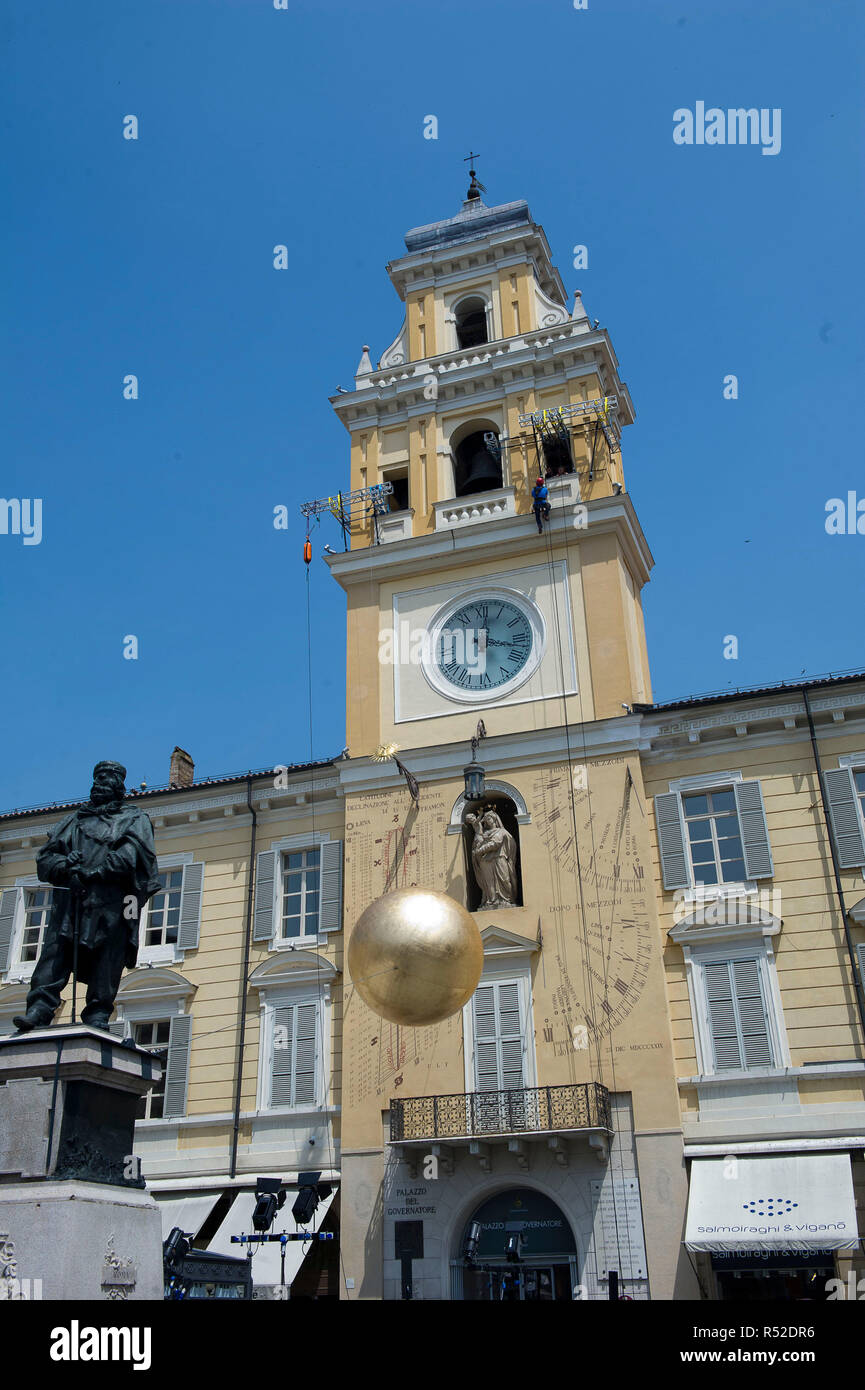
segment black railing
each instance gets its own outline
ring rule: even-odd
[[[498,1134],[593,1129],[611,1130],[610,1094],[607,1088],[599,1083],[577,1084],[439,1096],[396,1099],[390,1101],[390,1136],[392,1141],[488,1136]]]

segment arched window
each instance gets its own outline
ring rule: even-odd
[[[497,427],[482,427],[479,421],[453,446],[454,478],[455,496],[459,497],[499,489],[503,484],[501,457],[501,446]]]
[[[466,861],[467,906],[470,911],[500,910],[512,906],[521,906],[523,902],[519,834],[516,806],[510,798],[501,793],[489,792],[481,804],[467,804],[463,816],[463,837]]]
[[[486,307],[483,299],[478,296],[471,296],[461,301],[455,310],[456,332],[458,347],[467,348],[489,342]]]

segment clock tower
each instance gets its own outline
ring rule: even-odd
[[[405,253],[386,267],[406,313],[397,336],[374,365],[364,346],[353,389],[331,399],[351,438],[350,488],[332,500],[345,528],[346,550],[325,559],[347,596],[347,758],[339,764],[345,803],[345,939],[368,904],[391,889],[415,885],[446,892],[473,912],[484,943],[485,973],[470,1005],[435,1028],[396,1028],[367,1009],[345,969],[341,1050],[342,1250],[350,1297],[486,1297],[462,1255],[466,1224],[496,1190],[521,1209],[522,1178],[561,1209],[562,1235],[548,1274],[558,1298],[580,1283],[600,1299],[613,1269],[635,1297],[670,1297],[687,1275],[667,1236],[685,1208],[681,1129],[633,704],[651,701],[641,596],[653,562],[624,481],[621,434],[635,416],[608,334],[565,289],[544,232],[523,200],[487,207],[473,176],[457,215],[407,232]],[[479,734],[487,803],[513,840],[513,901],[484,899],[473,866],[474,811],[463,771]],[[539,479],[548,492],[536,511],[533,491]]]
[[[331,400],[351,436],[351,491],[363,495],[352,507],[350,553],[328,562],[349,596],[347,742],[354,756],[385,744],[420,746],[470,738],[480,710],[494,707],[497,733],[561,726],[565,700],[569,719],[580,722],[618,717],[624,705],[651,700],[641,598],[653,561],[624,483],[621,433],[634,417],[607,330],[589,322],[578,291],[571,306],[544,233],[523,200],[487,208],[473,185],[458,215],[408,232],[405,255],[387,265],[390,279],[406,308],[401,329],[374,369],[365,347],[352,391]],[[539,475],[545,477],[551,514],[539,536],[530,495]]]

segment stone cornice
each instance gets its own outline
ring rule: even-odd
[[[362,389],[329,397],[332,406],[347,428],[361,428],[373,422],[384,406],[409,395],[418,396],[428,414],[446,398],[441,394],[449,384],[470,382],[480,374],[486,377],[520,373],[519,379],[506,382],[509,394],[519,390],[531,390],[537,385],[546,388],[553,384],[548,376],[538,372],[537,367],[549,365],[551,358],[592,350],[593,357],[580,368],[569,367],[569,378],[595,371],[600,360],[612,376],[608,389],[620,399],[620,424],[632,423],[634,418],[633,404],[626,386],[619,381],[617,360],[606,329],[585,331],[585,320],[569,319],[561,324],[544,327],[509,338],[479,345],[479,350],[461,349],[375,371],[363,377]],[[423,394],[427,378],[432,375],[438,379],[440,394],[436,403],[431,402]],[[368,413],[349,422],[347,416],[362,409]]]
[[[774,742],[808,738],[804,699],[792,691],[779,691],[775,699],[765,696],[756,702],[744,692],[739,700],[712,707],[711,713],[670,717],[670,714],[643,712],[643,738],[646,758],[669,756],[685,756],[692,749],[703,757],[729,749],[731,743],[740,745],[745,738]],[[839,689],[820,695],[810,692],[809,702],[815,715],[831,713],[833,722],[819,724],[816,730],[818,738],[849,736],[865,717],[865,681],[860,690]],[[728,730],[728,737],[702,742],[703,733]],[[753,725],[780,722],[783,728],[756,730]],[[848,710],[857,710],[857,719],[845,722],[843,713]]]
[[[225,815],[248,816],[245,788],[189,798],[189,789],[178,790],[176,802],[167,794],[164,801],[137,803],[150,816],[158,833],[164,829],[192,832],[189,827],[193,825],[200,829],[219,827],[223,820],[200,821],[201,814],[222,809]],[[259,812],[269,819],[310,812],[311,802],[297,806],[295,798],[328,790],[335,796],[339,795],[340,781],[338,774],[323,769],[321,777],[310,777],[307,772],[294,782],[288,772],[288,787],[276,789],[266,785],[252,788],[253,804],[271,803]],[[34,842],[34,854],[37,847],[36,843],[53,832],[68,812],[43,823],[21,818],[8,825],[0,827],[0,844],[28,839]],[[158,824],[166,818],[186,820],[186,825],[174,823],[169,827]],[[316,808],[320,812],[320,803],[316,802]],[[273,770],[276,777],[278,764]]]
[[[519,515],[514,517],[496,518],[452,530],[448,529],[378,546],[365,547],[324,557],[335,579],[346,591],[354,584],[388,580],[453,568],[455,563],[476,561],[482,563],[506,547],[509,559],[524,553],[538,554],[538,538],[531,516]],[[647,580],[654,561],[638,521],[630,496],[624,493],[554,510],[549,529],[553,537],[566,536],[568,544],[578,546],[582,538],[613,532],[618,536],[632,573],[640,588]],[[576,526],[582,515],[575,509],[583,504],[587,515],[587,526]]]
[[[637,759],[640,734],[640,716],[623,716],[619,718],[595,721],[582,725],[573,722],[567,731],[561,727],[500,736],[488,735],[483,744],[482,760],[491,784],[503,778],[512,781],[517,772],[558,763],[581,762],[587,759],[614,759],[624,767],[628,756]],[[423,784],[441,781],[462,781],[464,768],[470,757],[469,738],[429,747],[400,749],[400,759],[417,778],[421,788],[421,807],[423,807]],[[405,789],[404,780],[393,765],[374,762],[371,757],[357,757],[340,762],[339,767],[345,796]],[[569,697],[573,707],[577,697]]]
[[[421,247],[389,262],[386,268],[390,278],[401,299],[417,286],[411,272],[447,273],[461,261],[489,252],[494,258],[471,268],[483,273],[484,267],[493,267],[507,254],[517,254],[522,261],[531,258],[535,260],[542,277],[565,297],[564,287],[559,273],[552,263],[552,252],[541,225],[527,220],[499,227],[492,225],[485,231],[478,229],[478,235]],[[471,231],[471,224],[466,222],[466,232]]]

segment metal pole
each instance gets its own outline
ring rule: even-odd
[[[76,890],[71,887],[72,901],[73,938],[72,985],[72,1010],[71,1023],[76,1024],[78,963],[79,928],[80,920],[80,899]]]

